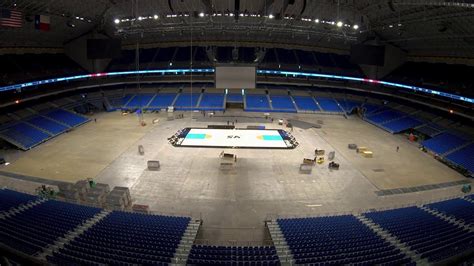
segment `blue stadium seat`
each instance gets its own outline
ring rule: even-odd
[[[0,218],[0,240],[7,245],[30,255],[40,251],[48,245],[56,241],[58,237],[63,237],[65,234],[100,212],[100,209],[96,208],[72,204],[51,200],[40,204],[26,210],[4,220]]]
[[[172,105],[173,102],[176,97],[177,94],[175,93],[158,93],[154,99],[149,103],[148,109],[160,109],[167,108]]]
[[[291,98],[287,95],[272,95],[271,94],[270,99],[272,102],[273,111],[297,112]]]
[[[223,110],[224,100],[224,94],[216,93],[204,93],[201,99],[200,103],[199,108],[205,110]]]
[[[407,116],[400,119],[396,119],[389,122],[383,124],[383,127],[387,129],[391,132],[394,133],[398,133],[418,126],[422,124],[422,122],[417,119],[414,118],[409,116]]]
[[[319,104],[323,110],[323,111],[330,112],[343,112],[343,111],[339,105],[335,100],[330,98],[316,97],[316,99]]]
[[[89,119],[84,117],[62,109],[56,109],[43,114],[43,115],[49,118],[72,127],[78,126],[86,122],[90,121]]]
[[[429,208],[437,211],[447,216],[450,216],[456,219],[461,220],[467,225],[474,225],[474,203],[461,199],[451,199],[453,200],[448,200],[440,202],[429,204],[425,206]]]
[[[201,94],[199,93],[192,93],[194,94],[188,93],[181,93],[178,97],[174,105],[175,109],[178,110],[191,110],[195,109]]]
[[[299,110],[306,111],[320,111],[320,109],[315,102],[312,97],[306,96],[293,96],[293,98]]]
[[[122,212],[114,211],[61,249],[54,257],[68,256],[67,260],[78,263],[82,259],[109,264],[121,264],[125,263],[136,264],[166,264],[170,263],[185,231],[190,220],[190,217],[175,217]]]
[[[68,130],[70,128],[66,126],[58,123],[50,119],[38,115],[28,119],[27,122],[55,135],[62,133]]]
[[[428,149],[438,154],[442,154],[447,152],[466,143],[468,141],[463,138],[459,136],[455,135],[451,133],[446,132],[438,135],[428,140],[422,141],[422,145]]]
[[[127,103],[125,107],[128,108],[142,108],[147,107],[148,104],[155,94],[137,94]]]
[[[406,263],[412,261],[399,250],[381,238],[368,227],[351,215],[345,215],[341,216],[299,218],[289,219],[278,219],[277,221],[288,245],[297,264],[321,263],[340,264],[360,263],[367,264],[372,264],[391,263],[403,261]]]
[[[242,94],[234,93],[231,93],[227,94],[227,96],[226,101],[229,102],[243,103],[243,98]]]
[[[22,122],[18,122],[5,129],[0,132],[0,135],[8,140],[9,139],[21,145],[25,149],[29,149],[43,142],[52,136],[27,124]]]
[[[235,264],[242,265],[280,265],[275,247],[271,246],[256,246],[244,247],[240,246],[236,247],[218,246],[193,245],[188,258],[188,264],[193,265],[231,265]]]
[[[30,195],[28,194],[22,193],[7,189],[0,189],[0,212],[5,211],[7,211],[12,208],[17,207],[18,207],[22,204],[26,204],[30,202],[38,200],[37,196]]]
[[[263,95],[247,94],[246,97],[246,111],[264,111],[266,112],[271,111],[267,96],[268,95],[261,94]]]
[[[474,248],[474,234],[455,225],[447,222],[416,207],[405,208],[376,212],[367,213],[363,215],[370,219],[395,236],[407,245],[413,250],[420,254],[422,258],[426,258],[431,262],[439,261],[469,249]]]
[[[462,148],[447,155],[445,158],[450,161],[460,166],[461,166],[472,173],[474,173],[474,143]]]

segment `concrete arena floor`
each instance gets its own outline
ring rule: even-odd
[[[320,119],[324,123],[322,129],[296,129],[292,133],[301,145],[293,150],[233,149],[239,158],[235,172],[226,174],[219,170],[219,154],[223,148],[178,148],[168,144],[167,138],[183,127],[205,127],[209,124],[226,124],[227,120],[239,120],[237,127],[266,123],[267,128],[283,128],[261,118],[263,114],[238,111],[227,111],[223,117],[205,118],[198,114],[185,113],[185,118],[166,122],[166,114],[146,114],[145,119],[149,124],[145,127],[140,127],[135,116],[121,116],[119,112],[98,114],[98,124],[93,122],[27,152],[19,159],[1,170],[35,176],[39,174],[43,177],[71,181],[94,176],[98,182],[108,183],[112,186],[130,186],[135,203],[150,205],[151,209],[159,212],[190,215],[204,219],[203,229],[199,236],[201,243],[231,244],[234,240],[241,244],[263,244],[268,237],[264,229],[264,219],[282,216],[299,216],[356,211],[363,209],[390,207],[422,202],[459,194],[460,187],[452,187],[428,191],[380,197],[374,193],[380,189],[407,187],[423,184],[432,184],[465,179],[461,175],[423,153],[401,136],[394,136],[355,117],[347,119],[340,116],[307,114],[272,114],[276,118],[289,118],[315,123]],[[316,166],[311,175],[300,174],[298,168],[303,158],[313,156],[315,148],[336,151],[336,160],[341,166],[339,171],[329,171],[326,163]],[[363,158],[347,148],[348,142],[369,147],[374,151],[374,159]],[[162,170],[155,172],[146,170],[146,160],[160,160]],[[145,149],[145,156],[139,156],[137,148],[141,144]],[[159,123],[152,125],[150,120],[160,117]],[[400,146],[400,152],[396,152],[396,146]]]

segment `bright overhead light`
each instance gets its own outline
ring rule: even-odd
[[[393,25],[389,25],[389,28],[393,28]]]
[[[120,20],[119,19],[115,19],[114,22],[115,24],[119,24],[120,22]]]
[[[353,24],[353,29],[357,30],[359,27],[356,23],[354,26]]]
[[[273,14],[269,14],[268,18],[269,17],[271,19],[275,18],[274,17],[274,15]]]
[[[155,20],[158,19],[158,15],[155,14],[153,17]]]
[[[337,27],[342,27],[343,26],[343,22],[339,21],[337,23]]]
[[[320,22],[319,19],[315,19],[315,21],[314,19],[315,23],[319,23]]]
[[[139,21],[143,20],[143,17],[139,16],[138,19]]]
[[[199,17],[204,17],[205,14],[202,12],[200,14],[199,12]]]

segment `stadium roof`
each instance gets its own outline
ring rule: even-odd
[[[132,45],[138,39],[151,46],[174,46],[189,45],[191,37],[194,45],[258,46],[269,47],[291,47],[347,53],[351,44],[371,40],[381,44],[389,43],[406,51],[411,58],[422,57],[449,57],[474,61],[474,1],[457,1],[377,0],[322,0],[318,1],[302,0],[228,0],[89,0],[75,1],[53,0],[0,0],[1,8],[16,9],[22,11],[25,19],[22,29],[0,28],[0,47],[55,48],[60,49],[67,42],[88,32],[95,31],[122,38],[124,45]],[[35,15],[48,15],[51,19],[51,30],[47,32],[36,31],[34,25]],[[114,20],[120,21],[117,25]]]

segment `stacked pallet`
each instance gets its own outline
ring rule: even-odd
[[[131,206],[132,200],[131,201],[130,191],[128,187],[114,187],[112,191],[107,195],[105,199],[106,207],[115,210],[122,210],[122,211],[130,206]]]
[[[90,188],[84,196],[84,203],[87,205],[98,207],[103,207],[105,204],[106,197],[109,192],[110,192],[110,188],[108,184],[97,183],[95,186]]]

